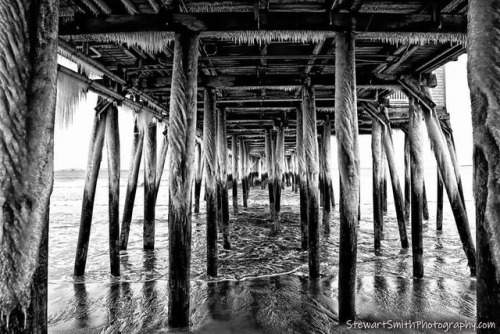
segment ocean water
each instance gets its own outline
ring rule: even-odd
[[[311,282],[307,277],[307,252],[300,251],[300,235],[298,195],[287,188],[283,192],[282,210],[283,230],[280,235],[270,236],[267,189],[263,190],[258,186],[251,188],[247,210],[242,208],[240,187],[240,215],[233,215],[230,195],[232,250],[224,251],[219,243],[219,275],[216,279],[205,276],[205,205],[202,192],[199,215],[193,213],[191,327],[185,331],[204,333],[319,333],[342,332],[350,328],[338,325],[337,292],[339,235],[338,207],[332,211],[330,235],[322,235],[320,246],[322,279]],[[171,331],[166,328],[168,257],[167,199],[165,182],[159,193],[156,212],[156,250],[142,251],[143,186],[138,186],[128,250],[120,255],[121,277],[109,276],[107,209],[107,176],[105,171],[99,176],[85,277],[72,276],[77,239],[85,173],[80,171],[57,172],[51,201],[49,261],[49,326],[52,333],[143,333]],[[426,184],[430,218],[424,225],[424,279],[413,280],[411,249],[401,249],[390,187],[388,179],[388,211],[384,218],[384,232],[381,251],[375,255],[373,244],[373,231],[371,199],[371,171],[363,168],[361,182],[361,220],[359,225],[357,269],[357,301],[358,319],[373,323],[386,320],[420,320],[473,322],[475,317],[475,279],[471,278],[463,250],[445,193],[443,231],[435,229],[436,195],[436,170],[426,170]],[[475,241],[474,211],[471,190],[472,168],[467,166],[461,169],[472,234]],[[120,193],[123,202],[128,172],[122,172]],[[338,197],[338,181],[334,177],[335,193]],[[411,243],[410,226],[406,228]]]

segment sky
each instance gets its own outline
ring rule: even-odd
[[[470,108],[470,97],[467,83],[466,60],[466,55],[462,55],[458,60],[445,65],[447,110],[450,114],[452,126],[454,133],[458,159],[460,165],[472,165],[472,130]],[[73,125],[65,129],[61,128],[56,124],[55,137],[55,170],[85,169],[92,125],[97,98],[96,94],[89,93],[86,100],[75,115]],[[122,108],[119,113],[119,122],[121,157],[121,169],[124,170],[128,168],[131,152],[133,125],[133,113]],[[369,135],[362,135],[360,139],[361,168],[371,168],[371,140]],[[398,157],[402,157],[404,137],[400,131],[395,131],[394,137],[395,152]],[[425,165],[426,169],[436,168],[434,157],[427,142],[425,153]],[[107,168],[106,145],[104,147],[101,168]],[[336,142],[333,137],[332,143],[334,166],[336,165]],[[398,166],[402,169],[403,159],[397,159]]]

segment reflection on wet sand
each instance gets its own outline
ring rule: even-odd
[[[173,333],[177,332],[208,333],[328,333],[346,332],[347,325],[339,326],[337,322],[337,276],[315,280],[295,275],[285,275],[242,281],[192,282],[191,327],[181,330],[169,330],[165,325],[167,301],[167,282],[161,280],[132,283],[125,282],[110,284],[89,283],[73,285],[74,294],[58,294],[66,290],[68,283],[51,284],[49,291],[49,299],[58,296],[58,303],[49,305],[51,333]],[[359,321],[373,322],[382,321],[421,320],[442,322],[449,321],[474,321],[475,303],[475,284],[447,279],[423,279],[415,280],[397,277],[367,276],[358,278],[357,287],[358,292],[356,304]]]

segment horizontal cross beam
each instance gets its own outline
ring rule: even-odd
[[[342,31],[351,30],[361,32],[414,32],[437,33],[467,33],[467,18],[463,15],[441,15],[440,26],[434,23],[430,14],[356,13],[332,13],[331,20],[322,12],[301,12],[285,11],[273,12],[260,12],[260,29],[256,28],[254,13],[244,12],[222,13],[194,13],[187,14],[179,13],[142,14],[132,15],[115,15],[94,17],[86,15],[76,15],[75,20],[67,22],[61,21],[59,28],[59,35],[101,34],[112,33],[155,31],[173,32],[184,29],[203,32],[201,37],[218,37],[220,32],[254,31],[259,32],[268,30],[321,31]]]

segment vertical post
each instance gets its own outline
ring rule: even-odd
[[[404,187],[405,209],[405,218],[408,222],[410,218],[411,204],[411,170],[410,165],[411,161],[410,152],[410,145],[409,134],[405,132],[404,151],[404,172],[405,178]]]
[[[119,215],[119,200],[120,178],[120,144],[118,118],[118,111],[117,107],[113,105],[108,110],[106,117],[106,126],[105,135],[106,139],[108,163],[109,191],[109,250],[111,275],[116,276],[120,275],[119,239],[120,234]]]
[[[267,162],[269,179],[268,186],[269,199],[271,219],[274,219],[274,212],[275,208],[274,203],[274,184],[273,186],[274,178],[273,173],[274,169],[273,162],[271,129],[266,129],[265,143],[266,157]]]
[[[376,254],[380,249],[381,245],[383,218],[383,206],[382,201],[383,193],[383,168],[384,166],[382,156],[383,156],[382,145],[382,125],[376,117],[372,117],[372,141],[371,145],[372,151],[372,164],[373,162],[372,175],[373,191],[372,195],[373,201],[373,212],[374,234],[374,247]]]
[[[223,245],[224,249],[231,249],[230,237],[228,197],[227,180],[227,147],[226,114],[225,108],[219,109],[218,126],[218,139],[219,143],[218,148],[219,169],[220,173],[219,182],[219,196],[221,212],[221,226],[223,237]]]
[[[303,118],[304,111],[303,110],[305,106],[302,103],[301,109],[296,111],[297,118],[296,143],[297,149],[298,177],[300,208],[301,241],[301,248],[303,252],[308,249],[308,228],[307,205],[307,187],[306,164],[304,146]]]
[[[238,156],[239,152],[238,151],[238,139],[236,135],[232,135],[232,153],[233,151],[232,160],[232,164],[233,182],[232,186],[233,204],[233,211],[234,215],[238,215],[238,183],[239,175]]]
[[[323,131],[321,131],[318,140],[318,150],[319,154],[318,158],[319,170],[319,192],[320,198],[319,202],[320,207],[324,207],[324,191],[325,193],[324,184],[324,152],[322,143],[323,139]]]
[[[436,230],[440,231],[442,230],[443,218],[443,202],[444,198],[443,187],[443,182],[438,168],[437,175],[437,203],[436,224]]]
[[[130,228],[137,186],[138,177],[143,148],[143,133],[139,131],[137,124],[137,120],[135,120],[134,125],[133,141],[131,158],[129,168],[129,172],[123,213],[121,226],[120,243],[120,250],[127,250]]]
[[[199,36],[194,31],[176,32],[175,40],[170,103],[170,118],[169,141],[170,145],[169,178],[169,195],[170,199],[169,212],[169,272],[168,325],[172,327],[184,327],[189,325],[190,273],[191,245],[191,194],[194,175],[194,147],[196,134],[197,90]]]
[[[315,102],[315,95],[309,78],[307,78],[302,90],[303,120],[303,137],[307,186],[306,188],[307,204],[308,226],[309,276],[312,280],[318,278],[320,274],[319,247],[319,172],[318,141]]]
[[[335,43],[336,66],[335,75],[335,119],[336,135],[338,143],[338,162],[341,181],[340,230],[339,275],[339,322],[344,323],[355,318],[355,293],[357,250],[357,232],[359,209],[358,203],[360,192],[359,164],[358,128],[355,63],[355,40],[352,32],[337,32]]]
[[[391,179],[392,189],[394,199],[396,214],[398,222],[398,226],[402,248],[408,248],[409,244],[407,235],[406,226],[403,195],[399,179],[395,160],[393,140],[392,137],[392,130],[390,124],[387,124],[383,131],[383,139],[385,151]],[[386,108],[384,108],[384,114],[388,120],[388,113]]]
[[[381,171],[382,183],[381,194],[382,212],[383,214],[387,214],[387,163],[385,157],[386,153],[385,152],[385,148],[382,144],[382,158],[381,163],[382,163],[381,167],[382,173]],[[381,229],[383,232],[383,219],[381,225]]]
[[[331,170],[330,157],[331,159],[331,125],[330,116],[327,115],[324,123],[322,143],[323,147],[323,153],[322,151],[324,165],[323,169],[324,189],[323,222],[324,233],[329,235],[330,231],[330,223],[331,201],[331,191],[332,187]]]
[[[0,88],[0,117],[2,124],[0,135],[0,163],[1,167],[0,188],[0,220],[2,225],[0,255],[1,268],[0,273],[0,307],[2,315],[0,319],[0,333],[47,333],[47,263],[50,196],[53,188],[53,152],[57,73],[58,1],[39,0],[34,2],[6,0],[0,4],[0,16],[2,20],[2,28],[0,32],[0,71],[2,78]]]
[[[104,107],[99,103],[97,104],[102,106],[96,113],[90,138],[87,167],[85,181],[85,186],[83,196],[79,235],[77,245],[74,269],[74,276],[82,276],[85,272],[86,261],[91,228],[96,186],[102,158],[102,150],[104,142],[106,123],[106,113],[111,103],[105,103]]]
[[[155,182],[155,203],[157,198],[163,173],[166,160],[167,156],[169,143],[168,140],[168,126],[169,125],[165,124],[163,133],[161,146],[160,149],[160,155],[157,162]]]
[[[146,125],[143,144],[144,158],[144,211],[143,234],[143,246],[144,250],[153,250],[155,246],[155,215],[156,193],[156,154],[157,156],[156,139],[157,129],[155,121],[152,120]]]
[[[285,162],[284,149],[284,127],[282,123],[279,124],[277,134],[275,150],[275,168],[274,172],[275,176],[274,183],[274,200],[275,206],[273,224],[273,232],[277,233],[281,230],[280,223],[281,218],[280,213],[281,200],[282,182],[283,166]]]
[[[247,168],[248,161],[246,155],[246,149],[245,144],[243,138],[240,138],[240,146],[239,144],[241,159],[241,165],[242,177],[241,175],[242,183],[242,190],[243,204],[244,208],[247,208],[247,186],[248,188]]]
[[[204,94],[203,147],[203,151],[206,168],[205,180],[206,188],[206,229],[207,251],[207,275],[213,277],[217,276],[218,263],[217,244],[217,217],[216,213],[217,207],[217,186],[216,182],[217,164],[217,137],[215,97],[215,90],[212,88],[206,88]],[[233,157],[236,155],[233,148]],[[238,178],[232,178],[234,182]]]
[[[423,196],[423,175],[424,171],[423,160],[423,130],[424,132],[423,113],[421,107],[416,102],[414,98],[410,96],[409,99],[410,103],[409,114],[409,124],[408,135],[410,143],[411,175],[411,221],[412,243],[413,265],[413,276],[420,279],[424,276],[423,255],[423,236],[422,232]]]
[[[477,330],[478,334],[493,333],[497,332],[500,327],[500,233],[498,226],[500,219],[500,188],[498,184],[498,176],[500,172],[500,150],[497,136],[500,126],[497,120],[500,97],[498,87],[500,78],[496,68],[500,58],[498,46],[499,10],[497,1],[489,0],[469,0],[468,5],[468,41],[467,45],[468,63],[468,76],[470,91],[472,111],[473,138],[474,192],[476,224],[477,264],[477,323],[495,322],[495,328],[486,329],[482,328]]]
[[[195,198],[194,213],[199,213],[199,206],[201,191],[201,186],[204,166],[202,154],[202,149],[201,144],[196,143],[195,146],[196,150],[195,161],[196,168],[195,183],[195,187],[194,192]]]
[[[426,192],[425,179],[423,182],[423,189],[422,193],[423,197],[423,219],[428,221],[429,219],[429,212],[427,198]]]

